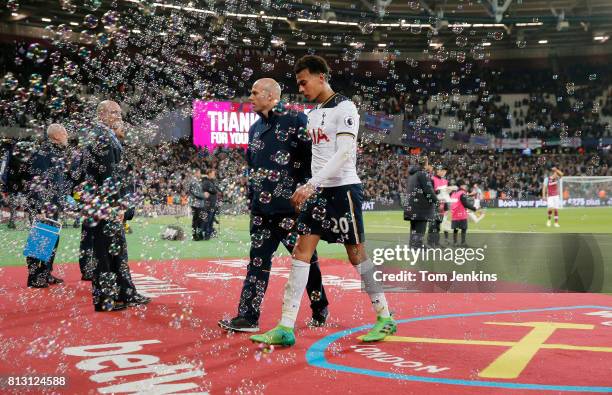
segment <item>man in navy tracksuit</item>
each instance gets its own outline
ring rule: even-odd
[[[298,184],[303,184],[310,178],[311,144],[303,133],[308,118],[302,113],[295,115],[273,111],[280,99],[281,90],[279,84],[272,79],[266,78],[256,81],[252,88],[249,100],[260,117],[249,130],[249,147],[247,151],[247,160],[249,168],[249,196],[251,215],[250,231],[251,239],[250,259],[239,302],[238,315],[230,320],[219,320],[219,326],[226,330],[246,332],[257,332],[261,305],[268,284],[272,262],[272,256],[281,242],[291,252],[297,238],[296,225],[296,213],[289,200]],[[315,252],[311,260],[311,268],[307,288],[312,310],[312,326],[323,326],[328,316],[327,300],[322,283],[321,273]]]

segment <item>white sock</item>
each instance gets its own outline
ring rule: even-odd
[[[382,287],[380,283],[374,279],[375,266],[370,259],[368,259],[355,266],[355,268],[359,273],[364,284],[364,289],[368,294],[375,312],[379,316],[385,318],[391,317],[384,292],[382,291]]]
[[[480,222],[484,217],[484,214],[483,214],[479,216],[472,212],[468,212],[468,215],[471,220],[476,223]]]
[[[291,271],[285,287],[282,311],[282,315],[280,325],[292,328],[294,327],[304,290],[308,281],[310,267],[310,263],[304,262],[293,258]]]

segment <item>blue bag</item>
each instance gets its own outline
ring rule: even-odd
[[[59,237],[61,229],[61,223],[50,219],[35,220],[34,222],[25,245],[23,256],[34,258],[46,262],[50,262],[54,247]]]

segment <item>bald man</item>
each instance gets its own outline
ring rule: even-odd
[[[32,158],[31,167],[32,180],[29,186],[28,197],[30,213],[32,217],[36,216],[58,220],[65,201],[65,196],[70,194],[72,186],[67,176],[68,168],[66,147],[68,139],[68,133],[62,125],[54,123],[47,128],[46,138],[41,144]],[[65,281],[51,274],[53,267],[53,263],[59,242],[58,237],[49,262],[45,262],[35,258],[27,257],[28,275],[27,286],[33,288],[46,288],[51,284],[59,284]]]
[[[124,138],[124,129],[121,106],[113,101],[107,100],[100,103],[97,108],[97,123],[90,134],[90,142],[86,148],[87,178],[97,186],[98,190],[113,191],[111,196],[104,196],[105,200],[109,198],[115,202],[110,214],[96,222],[93,217],[86,219],[85,225],[93,240],[92,279],[92,293],[95,312],[107,312],[121,310],[127,307],[149,303],[151,299],[138,294],[132,281],[128,264],[127,245],[125,235],[124,220],[133,217],[133,208],[126,211],[119,205],[125,195],[126,163],[122,161],[123,149],[120,139]]]
[[[281,99],[281,87],[274,79],[264,78],[256,81],[252,87],[249,99],[253,109],[260,117],[249,130],[249,147],[247,151],[247,158],[249,169],[249,186],[248,190],[251,214],[250,232],[252,241],[250,252],[250,259],[240,298],[237,317],[227,320],[219,320],[219,326],[229,331],[257,332],[261,305],[268,283],[273,255],[281,242],[291,253],[297,235],[295,227],[296,213],[289,200],[293,192],[299,184],[304,184],[310,177],[311,147],[310,141],[299,135],[300,129],[305,130],[307,119],[305,114],[283,114],[272,111]],[[311,268],[307,286],[308,295],[311,301],[312,315],[311,326],[323,326],[328,316],[327,301],[315,252],[311,260]],[[285,151],[290,157],[279,160],[276,154]]]

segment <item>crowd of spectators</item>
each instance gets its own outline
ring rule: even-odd
[[[534,152],[530,155],[525,155],[517,150],[500,152],[491,150],[472,152],[462,152],[444,151],[430,154],[432,163],[444,165],[448,170],[447,178],[452,183],[459,179],[467,180],[472,185],[477,183],[489,198],[515,199],[540,196],[544,178],[551,167],[556,166],[569,176],[612,176],[612,164],[609,159],[596,153],[567,148],[546,152]],[[192,168],[203,168],[217,168],[222,195],[221,204],[225,212],[239,213],[247,209],[246,193],[248,181],[245,153],[243,148],[219,149],[212,153],[194,147],[188,140],[137,151],[134,175],[147,205],[186,205],[187,187]],[[388,204],[400,201],[405,186],[412,157],[403,147],[374,143],[360,145],[358,157],[358,173],[364,185],[365,200]]]

